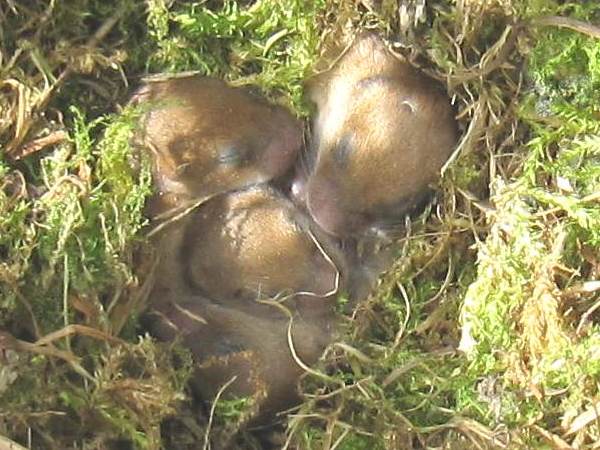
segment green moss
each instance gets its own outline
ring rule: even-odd
[[[529,58],[529,75],[534,83],[539,97],[539,108],[543,111],[544,105],[550,103],[554,111],[577,111],[578,115],[584,116],[594,111],[598,111],[600,84],[600,47],[596,39],[569,30],[551,29],[544,29],[536,41],[535,47]],[[570,2],[556,8],[555,14],[567,15],[573,18],[583,19],[595,23],[600,15],[600,7],[593,2],[583,2],[579,4]]]
[[[325,4],[324,0],[306,2],[298,0],[283,2],[266,0],[257,2],[250,7],[242,7],[236,1],[227,0],[219,9],[211,9],[199,3],[191,3],[169,11],[162,2],[153,2],[149,15],[150,35],[155,41],[159,50],[149,59],[148,66],[150,70],[175,71],[197,70],[204,74],[223,77],[240,84],[254,83],[259,86],[273,98],[279,97],[282,101],[303,114],[307,113],[303,100],[302,84],[316,58],[319,44],[319,34],[316,17]]]
[[[400,38],[398,2],[279,1],[221,2],[117,1],[81,0],[46,4],[15,2],[1,8],[6,23],[1,32],[2,67],[3,95],[0,105],[0,144],[9,151],[64,126],[70,138],[16,162],[0,151],[0,328],[30,342],[72,323],[110,332],[110,309],[138,282],[132,269],[133,253],[141,241],[143,203],[151,187],[147,164],[132,157],[129,145],[139,111],[127,108],[117,115],[105,114],[127,98],[126,77],[133,86],[145,72],[194,70],[239,84],[256,84],[267,96],[306,117],[310,112],[303,99],[303,84],[324,43],[350,32],[347,27],[374,29],[402,44],[396,48],[449,84],[464,133],[478,119],[462,150],[446,174],[438,204],[414,222],[410,238],[400,242],[399,259],[341,336],[347,347],[333,347],[319,369],[331,378],[307,377],[301,386],[308,395],[297,419],[290,420],[291,440],[298,448],[378,449],[427,447],[448,448],[494,444],[494,430],[508,429],[512,448],[550,448],[540,429],[580,447],[599,440],[598,424],[589,422],[574,435],[565,432],[598,398],[600,331],[595,315],[586,315],[598,299],[586,283],[597,279],[597,256],[600,248],[600,210],[597,197],[600,186],[600,43],[584,34],[539,24],[539,16],[563,15],[598,24],[600,9],[596,2],[562,2],[551,0],[458,3],[443,1],[427,2],[426,22],[410,26],[409,39]],[[131,317],[123,334],[134,343],[118,344],[73,333],[52,343],[73,360],[9,349],[0,373],[1,433],[25,443],[29,429],[38,448],[106,446],[118,439],[130,440],[137,448],[155,448],[175,440],[161,435],[160,424],[181,401],[192,362],[188,353],[144,339],[137,343],[135,317]],[[240,419],[249,405],[247,398],[217,403],[218,424],[226,428]],[[491,47],[514,21],[527,25],[505,55]],[[15,122],[19,105],[28,114],[20,125],[29,131],[18,137]],[[94,41],[92,34],[113,23],[108,33]],[[470,195],[484,201],[490,191],[492,204],[471,201]],[[462,336],[466,355],[454,351]],[[499,54],[500,65],[485,71]],[[183,422],[193,416],[179,410]],[[54,85],[66,71],[65,82]]]
[[[145,163],[135,172],[132,167],[129,143],[136,123],[134,110],[126,110],[122,115],[102,118],[87,122],[77,109],[72,109],[72,131],[70,141],[38,162],[44,189],[39,196],[14,201],[3,191],[2,196],[2,245],[6,254],[0,303],[4,313],[1,317],[7,326],[17,317],[21,318],[18,330],[39,338],[66,325],[80,322],[73,304],[77,298],[83,299],[103,311],[102,301],[113,296],[132,280],[131,255],[139,230],[145,223],[142,213],[143,202],[150,191],[149,169]],[[125,374],[123,365],[129,353],[116,347],[114,360],[95,342],[69,338],[57,341],[56,345],[76,360],[80,351],[87,367],[95,372],[94,386],[86,385],[90,380],[81,378],[85,371],[65,364],[58,366],[48,357],[20,355],[16,372],[18,376],[7,391],[0,394],[4,412],[14,419],[12,433],[18,436],[25,425],[36,427],[38,420],[27,412],[56,410],[65,416],[65,438],[81,439],[77,416],[88,410],[88,421],[102,420],[102,428],[107,436],[130,436],[144,449],[150,445],[149,430],[143,428],[140,418],[131,414],[125,398],[113,398],[107,391],[116,387],[103,385],[100,379],[103,371],[111,371],[111,383]],[[176,395],[168,381],[154,378],[164,391],[159,395],[172,396],[159,410],[145,412],[144,418],[155,422],[170,411]],[[142,348],[131,347],[131,352],[142,351],[148,356],[159,358],[163,367],[169,364],[164,356],[156,357],[154,349],[147,340]],[[101,142],[93,137],[100,127],[105,131]],[[109,319],[104,312],[94,319],[106,324]],[[94,399],[98,396],[110,400],[109,404],[97,403]],[[65,386],[65,375],[72,380]],[[141,365],[154,361],[149,359]]]
[[[550,31],[542,34],[531,54],[529,72],[537,93],[535,107],[545,120],[531,112],[531,98],[524,100],[522,114],[531,126],[532,136],[527,145],[529,152],[521,179],[514,184],[497,186],[492,231],[479,252],[478,276],[466,295],[464,322],[476,342],[470,368],[473,373],[493,375],[502,379],[502,420],[515,425],[522,424],[535,417],[542,417],[546,427],[551,430],[559,417],[573,417],[585,410],[586,401],[597,395],[597,365],[590,362],[590,355],[598,349],[597,327],[592,326],[586,336],[575,337],[576,322],[562,316],[559,290],[585,280],[589,275],[581,247],[599,249],[600,209],[596,201],[586,199],[598,192],[600,185],[597,103],[597,41],[566,31]],[[545,391],[564,390],[558,397],[542,397],[539,402],[522,398],[528,390],[528,382]],[[565,278],[553,274],[559,265],[573,271],[573,276]],[[587,13],[591,18],[598,13],[597,7],[591,6]],[[576,8],[578,14],[583,14],[582,8]]]
[[[215,415],[222,424],[234,424],[239,423],[242,418],[251,410],[254,404],[254,399],[250,397],[241,397],[243,398],[229,399],[219,399],[215,408]]]
[[[75,109],[72,145],[67,145],[40,161],[41,174],[48,191],[35,200],[20,202],[20,208],[9,211],[6,217],[14,223],[19,221],[21,226],[34,228],[36,233],[34,247],[28,255],[27,264],[33,264],[32,270],[22,272],[18,283],[24,297],[36,299],[34,307],[42,313],[39,318],[44,330],[56,328],[71,312],[63,311],[63,288],[77,295],[101,294],[116,284],[122,284],[133,275],[127,265],[127,252],[131,250],[133,237],[143,224],[142,208],[145,197],[150,191],[150,178],[148,168],[141,170],[139,175],[134,175],[128,160],[128,142],[134,125],[130,114],[110,119],[98,119],[88,125]],[[106,139],[94,150],[95,143],[91,137],[92,130],[101,125],[108,125]],[[32,214],[36,215],[35,222],[31,222]],[[13,242],[10,248],[19,249]],[[63,276],[66,267],[68,275]]]

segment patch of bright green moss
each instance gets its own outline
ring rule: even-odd
[[[158,50],[148,61],[148,68],[152,71],[177,71],[196,70],[203,74],[224,77],[239,84],[253,83],[259,86],[271,97],[281,97],[283,102],[290,105],[299,112],[307,113],[303,100],[303,82],[317,56],[320,32],[316,18],[325,5],[325,0],[310,1],[292,0],[284,2],[267,0],[259,1],[248,7],[241,6],[238,2],[227,0],[219,9],[211,9],[195,1],[170,10],[161,2],[152,2],[148,22],[150,36],[155,40]]]

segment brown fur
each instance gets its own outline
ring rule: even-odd
[[[427,196],[431,184],[438,179],[440,170],[456,144],[457,130],[451,106],[447,97],[436,83],[391,53],[380,39],[373,35],[363,35],[353,44],[331,70],[316,77],[309,85],[310,96],[318,106],[318,114],[314,123],[314,130],[316,154],[313,168],[303,189],[308,209],[317,223],[330,233],[342,236],[362,233],[369,228],[386,228],[394,225]]]
[[[238,309],[215,304],[209,300],[199,297],[191,296],[178,300],[176,308],[173,303],[157,305],[154,314],[152,331],[163,339],[181,336],[184,345],[191,350],[197,363],[191,382],[193,390],[209,404],[213,401],[219,389],[235,376],[236,378],[224,392],[222,398],[249,397],[255,402],[245,419],[253,423],[265,423],[271,421],[276,414],[294,405],[299,398],[295,385],[304,370],[293,357],[288,341],[289,318],[282,314],[278,315],[245,312]],[[331,338],[332,318],[315,321],[307,321],[295,316],[291,326],[292,345],[301,363],[312,365],[318,358]],[[166,316],[172,325],[169,331],[163,321]],[[192,319],[191,315],[202,318],[205,323]],[[156,320],[156,313],[162,314],[163,319]]]
[[[340,264],[340,258],[333,244],[322,236],[315,236],[308,219],[293,204],[270,188],[256,187],[216,198],[201,207],[193,219],[193,226],[188,227],[183,255],[187,269],[188,281],[205,295],[214,299],[238,300],[246,304],[260,298],[270,298],[303,292],[308,292],[315,295],[303,296],[308,304],[307,313],[316,314],[315,308],[324,303],[323,298],[335,289],[336,268],[319,249],[309,232],[326,246],[327,251]]]
[[[301,144],[302,132],[299,123],[283,108],[272,105],[240,88],[234,88],[219,80],[205,77],[194,76],[147,83],[134,94],[132,103],[148,103],[149,110],[144,114],[137,143],[151,152],[154,166],[154,175],[157,193],[150,203],[149,213],[152,217],[193,199],[197,199],[267,181],[286,172],[293,163]]]
[[[257,401],[254,419],[265,421],[297,400],[298,396],[294,386],[303,370],[293,357],[288,342],[287,332],[291,317],[293,345],[304,364],[313,364],[329,342],[334,324],[335,289],[337,271],[346,272],[343,259],[339,251],[326,236],[316,235],[335,264],[330,263],[311,238],[311,222],[289,201],[267,186],[255,186],[245,190],[220,195],[210,200],[196,211],[165,229],[159,248],[160,258],[154,290],[151,295],[152,313],[149,329],[161,339],[170,340],[181,334],[185,345],[191,349],[198,364],[192,385],[204,400],[211,401],[220,387],[236,374],[238,379],[227,389],[226,396],[251,396]],[[279,305],[261,303],[256,300],[274,300],[282,301]]]

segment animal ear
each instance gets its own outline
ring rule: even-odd
[[[327,71],[314,74],[304,81],[304,91],[308,94],[308,98],[320,108],[322,107],[322,103],[326,98],[327,96],[325,92],[323,92],[327,87],[328,83],[327,82],[328,75],[330,71],[328,69]]]
[[[412,115],[413,114],[417,114],[419,108],[418,101],[414,99],[410,99],[403,96],[403,97],[399,99],[399,107],[401,111]]]

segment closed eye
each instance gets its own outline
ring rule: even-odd
[[[233,145],[229,145],[222,148],[219,152],[217,156],[217,161],[219,165],[236,167],[241,165],[243,163],[245,156],[245,152],[238,146]]]
[[[336,163],[339,167],[344,168],[348,166],[349,158],[352,153],[354,149],[352,142],[352,134],[344,134],[341,138],[337,143],[333,151],[333,158]]]

